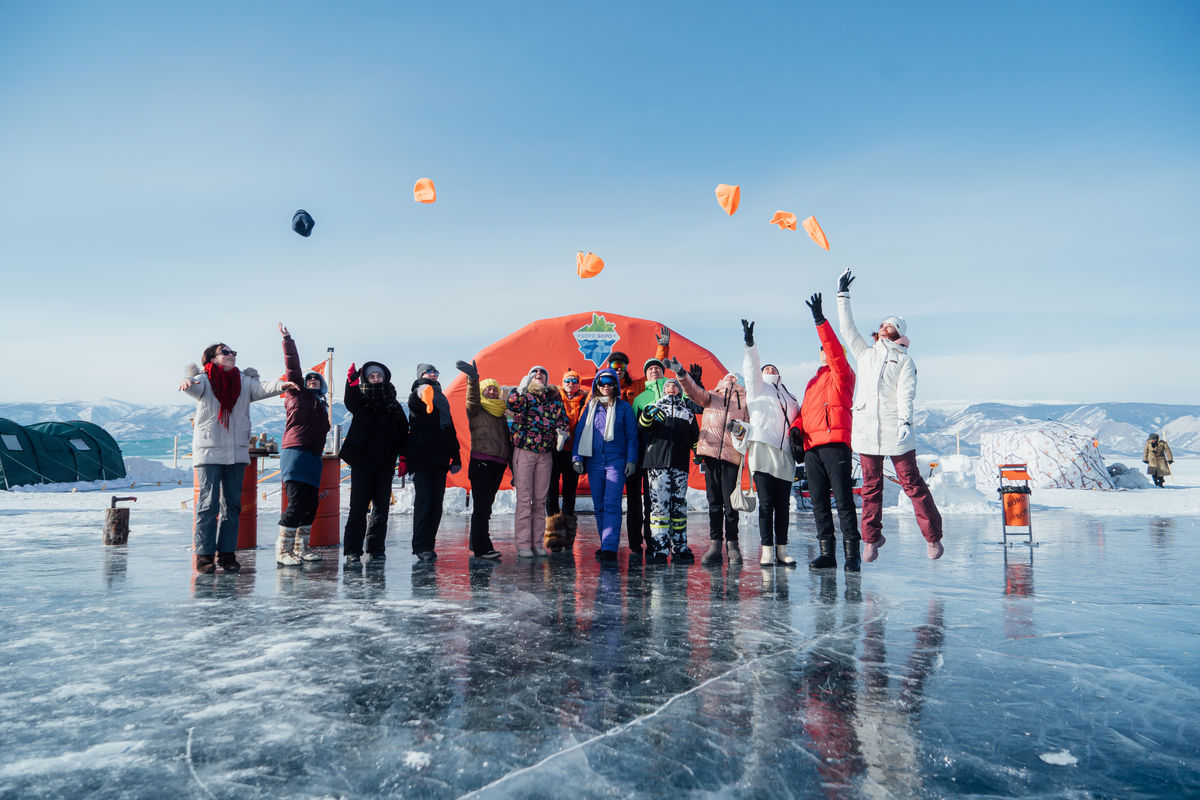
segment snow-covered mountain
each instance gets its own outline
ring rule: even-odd
[[[1103,453],[1139,457],[1149,432],[1162,434],[1176,453],[1200,454],[1200,406],[1135,403],[1057,404],[1033,404],[1023,405],[992,403],[923,406],[918,402],[916,417],[920,451],[949,454],[955,452],[957,435],[963,454],[977,455],[981,434],[1016,424],[1048,420],[1078,423],[1096,429]],[[101,425],[121,443],[190,435],[194,404],[148,406],[110,399],[88,401],[54,401],[39,403],[0,403],[0,416],[24,424],[46,421],[85,420]],[[282,402],[270,400],[250,405],[254,432],[265,431],[278,439],[286,422]],[[342,403],[334,403],[334,422],[346,428],[351,420]]]

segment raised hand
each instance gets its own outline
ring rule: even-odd
[[[359,372],[354,362],[349,367],[347,373],[347,381],[349,386],[357,386],[359,383]]]
[[[478,379],[478,371],[474,358],[470,363],[462,360],[456,361],[456,368],[463,373],[469,378],[474,379]]]
[[[754,342],[753,331],[755,323],[742,318],[741,322],[743,329],[744,340],[747,347],[753,346]]]
[[[853,282],[854,278],[849,267],[848,267],[840,274],[838,281],[838,290],[839,294],[844,294],[848,293],[850,285]]]
[[[286,326],[281,322],[278,325],[280,334],[284,337],[289,337],[290,334]]]
[[[819,292],[813,294],[810,299],[806,303],[812,313],[815,325],[820,325],[826,321],[823,315],[822,304],[822,294]]]
[[[669,329],[665,326],[661,326],[656,337],[657,343],[661,346],[669,346],[671,333]]]
[[[702,386],[701,380],[702,374],[702,367],[697,363],[692,363],[687,370],[689,376],[697,386]]]
[[[663,363],[665,368],[670,370],[677,375],[682,374],[683,370],[682,364],[675,357],[669,357],[663,361]]]

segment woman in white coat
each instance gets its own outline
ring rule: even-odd
[[[745,348],[743,368],[747,384],[746,390],[749,419],[738,447],[746,452],[746,467],[751,470],[758,499],[758,518],[762,550],[759,564],[766,566],[774,564],[793,566],[797,563],[787,552],[790,500],[796,465],[790,450],[789,431],[792,422],[800,413],[796,397],[782,384],[778,369],[772,363],[762,367],[753,336],[754,322],[742,319]],[[737,432],[742,423],[731,423]]]
[[[857,378],[852,409],[852,449],[860,454],[863,477],[862,500],[862,561],[870,562],[877,558],[878,550],[886,541],[882,534],[883,458],[890,457],[902,488],[911,500],[919,527],[927,543],[927,555],[934,560],[944,553],[941,515],[916,463],[913,413],[917,376],[915,365],[907,351],[906,322],[899,316],[888,317],[881,323],[875,344],[868,343],[856,328],[850,308],[849,285],[855,279],[847,268],[839,278],[838,303],[840,332],[849,352],[857,362]]]
[[[201,367],[191,364],[178,388],[198,401],[193,434],[193,459],[199,491],[194,513],[194,540],[195,568],[199,573],[215,572],[214,555],[219,553],[219,564],[225,572],[238,572],[241,568],[235,557],[244,471],[249,462],[250,419],[249,403],[278,395],[287,390],[301,388],[291,381],[259,381],[257,370],[238,371],[236,363],[236,352],[223,343],[212,344],[204,350]]]

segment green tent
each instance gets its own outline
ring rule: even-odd
[[[124,462],[119,447],[111,436],[99,426],[85,421],[47,422],[23,427],[11,420],[0,418],[0,488],[5,489],[26,484],[72,482],[121,478],[125,476]]]

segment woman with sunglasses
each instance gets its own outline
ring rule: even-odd
[[[639,447],[637,426],[631,405],[620,398],[619,378],[613,369],[605,369],[598,372],[593,382],[593,394],[575,429],[572,465],[576,473],[588,476],[601,546],[595,555],[603,562],[615,562],[620,541],[622,512],[621,507],[626,478],[635,474],[638,464]]]
[[[548,369],[535,365],[521,381],[516,390],[508,395],[506,403],[513,416],[512,430],[513,450],[513,480],[516,497],[514,532],[519,557],[528,558],[548,555],[542,546],[546,498],[549,488],[553,453],[563,447],[569,436],[567,416],[558,392],[548,384]]]
[[[235,558],[244,472],[249,463],[250,422],[249,403],[276,396],[289,389],[299,389],[292,381],[260,381],[256,369],[238,370],[235,351],[222,342],[205,348],[200,367],[190,364],[178,388],[198,402],[193,434],[193,461],[198,489],[194,521],[195,569],[202,574],[215,572],[214,556],[224,572],[239,572],[241,566]]]
[[[448,401],[439,382],[440,373],[433,365],[424,363],[417,366],[417,378],[413,383],[408,402],[409,415],[408,468],[413,477],[414,491],[413,532],[412,552],[422,561],[436,560],[435,544],[442,515],[447,475],[458,473],[462,467],[460,448]]]
[[[588,392],[581,389],[581,374],[569,368],[563,376],[559,393],[566,413],[570,435],[562,450],[554,452],[549,489],[546,500],[545,547],[554,552],[572,549],[577,531],[577,518],[575,514],[575,504],[579,477],[572,467],[572,442],[573,434],[589,398]],[[562,503],[559,511],[560,483]]]

